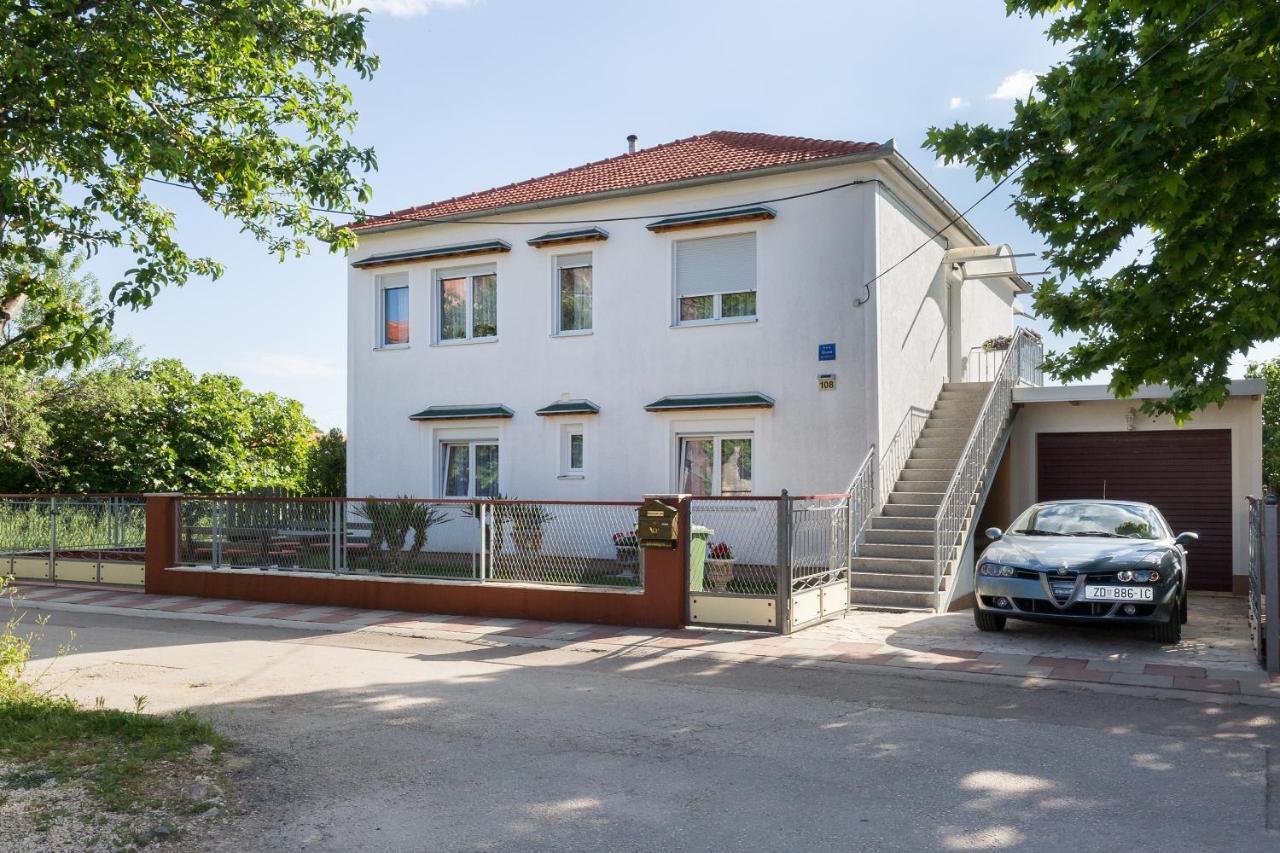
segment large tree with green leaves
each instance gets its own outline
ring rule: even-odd
[[[377,63],[366,51],[363,16],[339,0],[0,0],[0,325],[0,364],[85,364],[103,339],[84,332],[83,318],[61,318],[45,278],[69,256],[116,246],[133,254],[133,268],[108,288],[109,309],[91,318],[90,328],[110,325],[114,307],[145,308],[165,286],[180,285],[193,276],[218,277],[222,268],[214,258],[189,255],[179,243],[174,215],[152,197],[157,185],[167,182],[191,188],[207,205],[240,225],[280,258],[305,251],[312,239],[340,250],[353,244],[353,236],[316,208],[343,210],[367,200],[370,188],[360,175],[374,166],[373,152],[349,141],[356,117],[344,76],[370,76]],[[6,328],[25,306],[48,320],[47,329],[24,336],[6,334]]]
[[[1128,397],[1143,383],[1169,383],[1175,393],[1147,408],[1183,416],[1226,397],[1229,359],[1255,343],[1280,337],[1280,25],[1280,3],[1235,0],[1007,0],[1009,14],[1046,15],[1050,39],[1071,45],[1067,59],[1040,76],[1036,95],[1018,103],[1009,127],[961,124],[929,131],[928,143],[940,156],[972,165],[980,176],[1016,182],[1013,210],[1048,244],[1047,260],[1055,274],[1038,286],[1034,305],[1058,333],[1078,334],[1079,341],[1050,357],[1047,367],[1061,380],[1075,380],[1109,369],[1115,393]]]

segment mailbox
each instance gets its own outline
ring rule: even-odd
[[[637,529],[637,537],[640,546],[646,548],[658,548],[673,549],[677,547],[679,532],[677,508],[655,498],[648,498],[639,510]]]

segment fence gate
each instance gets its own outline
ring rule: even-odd
[[[784,493],[776,497],[699,497],[691,500],[691,547],[688,584],[689,622],[720,627],[742,627],[786,633],[847,613],[849,597],[849,501],[847,495],[793,498]]]
[[[10,573],[19,578],[46,580],[141,585],[144,577],[145,509],[143,499],[138,497],[28,497],[0,498],[0,573]]]
[[[790,498],[784,495],[782,500],[788,507],[791,520],[789,532],[789,601],[783,621],[783,633],[789,633],[831,618],[842,617],[847,613],[850,599],[850,497],[844,494],[801,498]]]

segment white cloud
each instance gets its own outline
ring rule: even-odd
[[[436,9],[457,8],[465,7],[473,4],[475,0],[350,0],[348,5],[354,8],[364,8],[375,14],[383,13],[396,17],[412,17],[424,15]]]
[[[987,97],[992,100],[1009,100],[1026,99],[1035,87],[1038,75],[1034,72],[1026,69],[1021,69],[1005,77],[994,92]]]
[[[258,353],[248,360],[238,364],[237,368],[241,371],[266,377],[287,379],[292,378],[333,378],[343,376],[345,372],[342,368],[326,360],[301,355],[282,353]]]
[[[948,108],[953,111],[964,109],[970,106],[971,104],[969,100],[960,96],[952,96],[948,102]]]

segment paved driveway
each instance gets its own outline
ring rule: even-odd
[[[178,614],[106,615],[80,610],[53,611],[41,655],[74,631],[77,651],[54,665],[49,682],[87,701],[101,695],[111,706],[130,707],[133,695],[147,695],[151,710],[194,708],[210,716],[233,739],[240,808],[220,817],[206,836],[176,841],[181,851],[442,851],[1013,850],[1272,851],[1278,849],[1280,763],[1270,759],[1280,741],[1277,709],[1070,690],[1022,690],[1011,680],[952,681],[908,677],[903,671],[770,665],[672,652],[640,655],[637,649],[539,648],[459,633],[453,641],[364,631],[336,633],[195,620]]]

